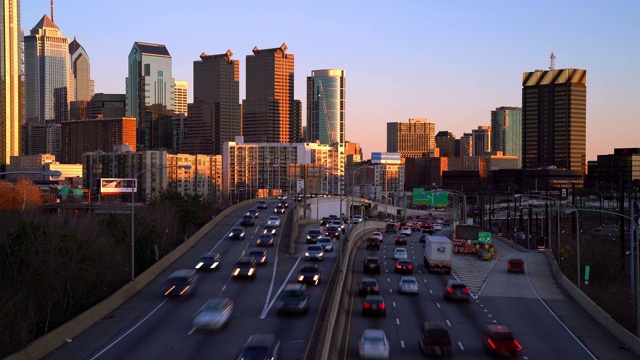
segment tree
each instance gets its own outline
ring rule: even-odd
[[[14,186],[15,200],[15,208],[23,212],[28,209],[38,208],[43,204],[42,194],[39,188],[29,179],[24,178],[16,182]]]

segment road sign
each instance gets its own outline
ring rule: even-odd
[[[428,191],[422,188],[413,188],[413,203],[416,205],[442,206],[446,206],[448,203],[448,193],[445,191]]]
[[[479,232],[478,234],[478,238],[477,242],[482,243],[491,243],[491,233],[489,232]]]
[[[588,283],[590,276],[590,267],[591,266],[587,265],[585,267],[585,272],[584,277],[585,275],[585,281],[587,281]]]
[[[70,190],[70,187],[68,186],[63,186],[60,190],[60,195],[68,195]]]

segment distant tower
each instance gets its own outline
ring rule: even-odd
[[[11,156],[20,156],[20,81],[20,43],[19,39],[20,25],[19,0],[4,0],[0,9],[0,35],[2,39],[0,43],[0,145],[0,167],[9,163]]]
[[[551,70],[555,70],[555,61],[556,57],[552,50],[550,57],[550,65],[549,69]]]
[[[72,100],[77,101],[90,101],[94,94],[94,82],[90,77],[90,62],[88,54],[81,44],[74,37],[73,41],[69,44],[69,54],[71,58],[71,69],[74,82],[75,93]]]
[[[313,142],[319,140],[321,144],[328,144],[332,145],[336,143],[343,144],[345,140],[345,93],[346,71],[338,69],[327,69],[325,70],[316,70],[312,71],[312,76],[307,77],[307,124],[309,136],[309,141]]]
[[[187,107],[188,101],[188,84],[186,81],[182,81],[176,80],[175,83],[175,114],[183,114],[188,115],[188,105]]]
[[[420,118],[416,119],[412,118],[407,122],[387,122],[387,152],[394,153],[400,153],[403,158],[421,158],[424,153],[433,153],[435,150],[435,123],[431,122],[425,118]]]

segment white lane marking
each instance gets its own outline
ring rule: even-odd
[[[403,340],[400,341],[401,345],[401,348],[405,348],[405,344]]]
[[[439,308],[441,308],[440,303],[436,303],[436,306]]]
[[[392,301],[393,307],[397,307],[396,306],[395,300],[393,303]]]
[[[275,302],[279,293],[280,293],[287,283],[293,272],[296,268],[302,257],[298,257],[298,259],[291,269],[289,273],[286,278],[285,278],[283,283],[274,296],[270,303],[264,308],[262,313],[260,317],[260,319],[264,319],[266,316],[268,312]],[[273,278],[271,286],[273,285],[274,280]],[[267,297],[267,301],[268,303],[269,296]],[[275,279],[275,270],[274,272],[274,277]],[[271,288],[270,291],[268,292],[271,292]]]
[[[464,348],[461,342],[458,342],[458,344],[460,348],[460,349],[464,351]]]
[[[224,291],[226,289],[226,285],[222,287],[224,288],[221,289],[221,291]]]
[[[390,283],[390,278],[388,278],[387,279]]]
[[[451,327],[451,324],[449,320],[446,320],[447,325],[450,327]]]
[[[115,340],[101,351],[89,360],[93,360],[97,358],[112,347],[130,333],[134,330],[145,321],[163,305],[165,304],[168,299],[169,298],[165,298],[161,303],[146,316],[142,319],[135,325],[125,333]]]
[[[424,278],[423,280],[426,285],[427,281],[426,278],[425,280]]]
[[[433,294],[433,292],[430,288],[429,290],[430,294]]]
[[[392,293],[394,291],[391,289],[389,289],[390,293]]]
[[[265,301],[265,306],[264,304],[263,310],[261,314],[261,319],[263,319],[262,315],[266,315],[265,310],[268,306],[271,297],[271,293],[272,293],[275,280],[276,273],[278,261],[279,260],[276,256],[273,266],[273,269],[271,281]],[[298,260],[300,259],[299,257]]]
[[[195,327],[191,329],[188,333],[188,335],[190,335],[196,331],[196,328]]]
[[[400,324],[399,318],[396,318],[396,321],[397,325],[401,325]]]

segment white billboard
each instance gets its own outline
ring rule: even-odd
[[[100,178],[100,190],[101,194],[130,194],[133,192],[137,192],[137,183],[136,179],[109,178]]]

